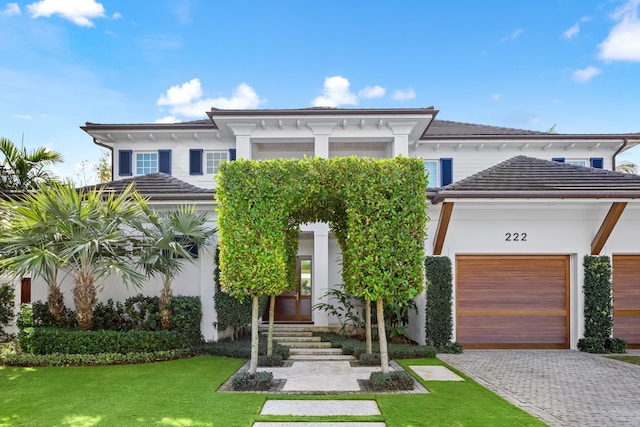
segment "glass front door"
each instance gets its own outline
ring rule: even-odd
[[[295,290],[284,293],[276,297],[275,314],[275,321],[294,322],[307,322],[312,320],[311,315],[313,282],[312,281],[312,263],[311,256],[299,256],[297,260],[296,272],[297,274],[297,284]],[[268,307],[265,313],[268,321]]]

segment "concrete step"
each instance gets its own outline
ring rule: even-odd
[[[307,331],[292,331],[294,332],[286,331],[274,331],[273,334],[274,337],[292,336],[293,337],[313,337],[313,332]],[[264,335],[266,335],[269,333],[266,331],[260,332]]]
[[[296,342],[319,342],[321,341],[321,337],[308,336],[286,336],[282,335],[284,336],[274,336],[274,339],[279,342],[287,342],[291,343]]]
[[[289,356],[288,360],[296,361],[351,361],[356,359],[351,355],[336,354],[322,355],[315,355],[303,354],[293,355],[293,354]]]
[[[302,332],[313,332],[316,328],[313,326],[307,326],[303,325],[299,326],[280,326],[276,325],[275,327],[274,325],[274,331],[279,331]],[[264,332],[268,331],[268,326],[260,326],[259,329],[260,332]]]
[[[290,354],[293,355],[342,355],[342,349],[338,348],[290,348]]]
[[[276,340],[280,345],[286,346],[290,348],[290,350],[297,349],[301,349],[308,348],[306,349],[315,348],[331,348],[331,342],[319,342],[315,341],[305,342],[301,342],[299,341],[295,342]]]

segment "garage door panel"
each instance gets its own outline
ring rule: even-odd
[[[627,341],[629,347],[636,348],[640,348],[640,255],[613,255],[613,295],[614,317],[614,335]]]
[[[462,343],[466,342],[477,344],[564,344],[566,333],[566,316],[556,316],[463,316],[461,320],[468,324],[458,335],[457,340]]]
[[[614,324],[613,328],[614,336],[624,339],[629,344],[635,347],[640,343],[640,316],[618,316],[620,315],[614,317]]]
[[[568,279],[569,257],[565,255],[542,256],[538,255],[459,255],[456,259],[456,286],[457,340],[466,347],[506,348],[511,347],[568,348]]]

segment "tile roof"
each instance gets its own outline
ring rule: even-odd
[[[483,125],[434,119],[425,132],[423,137],[448,136],[490,136],[503,135],[507,136],[520,135],[554,135],[546,132],[509,128],[495,126]]]
[[[158,172],[109,182],[94,186],[84,187],[91,189],[96,187],[111,191],[120,192],[133,182],[138,193],[153,200],[213,200],[215,193],[215,189],[207,189],[195,186],[164,173]]]
[[[586,167],[571,165],[524,156],[517,156],[456,182],[436,190],[436,194],[431,193],[433,203],[438,203],[447,198],[640,198],[640,176]]]

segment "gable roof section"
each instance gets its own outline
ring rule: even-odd
[[[141,195],[152,200],[182,200],[186,201],[201,200],[208,200],[213,201],[215,193],[215,189],[207,189],[195,186],[164,173],[158,172],[109,182],[93,186],[83,187],[88,189],[99,188],[118,193],[122,191],[132,183],[135,183],[135,190]]]
[[[490,198],[494,199],[513,198],[592,198],[625,199],[640,198],[640,176],[592,168],[571,165],[524,156],[516,156],[501,163],[437,190],[431,194],[433,204],[452,198]]]

